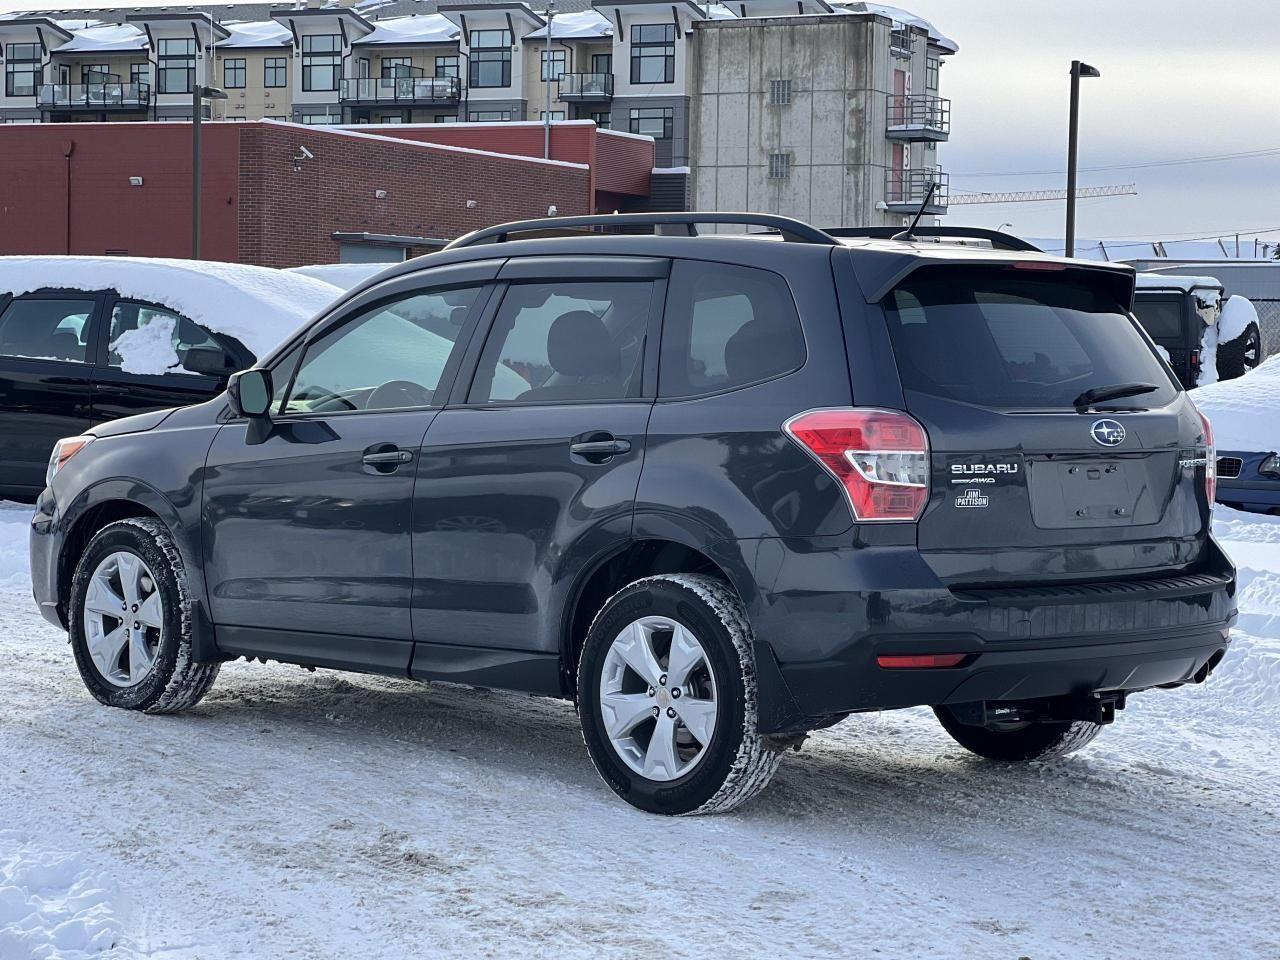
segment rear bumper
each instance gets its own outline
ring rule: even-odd
[[[803,544],[782,542],[760,547],[757,582],[762,588],[750,612],[758,639],[775,661],[761,668],[762,726],[767,733],[801,728],[832,714],[913,706],[1033,699],[1141,689],[1190,680],[1229,644],[1229,629],[1236,616],[1234,567],[1214,543],[1207,568],[1193,575],[1157,579],[979,591],[953,591],[940,584],[913,547],[815,549],[814,540]],[[956,668],[886,669],[876,662],[881,655],[966,654]],[[864,584],[863,590],[831,589],[835,582]]]

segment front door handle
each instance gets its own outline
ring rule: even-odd
[[[362,462],[367,472],[371,473],[386,474],[395,472],[400,465],[408,463],[414,458],[411,451],[397,448],[391,444],[380,444],[367,449],[362,456]]]
[[[570,448],[571,453],[580,456],[611,456],[631,451],[631,445],[630,440],[615,438],[604,440],[586,441],[573,443]]]

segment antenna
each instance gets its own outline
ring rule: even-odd
[[[909,242],[914,239],[912,235],[933,197],[938,185],[937,179],[929,183],[929,188],[922,202],[911,223],[906,230],[894,235],[891,240]]]

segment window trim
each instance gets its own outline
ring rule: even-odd
[[[200,53],[199,46],[194,38],[158,38],[156,44],[155,91],[158,94],[177,95],[188,95],[193,92],[196,80],[196,64]],[[176,73],[184,70],[186,74],[185,89],[168,89],[167,77],[171,72]],[[190,44],[190,53],[176,54],[166,52],[169,44]]]
[[[4,93],[7,98],[18,98],[35,97],[44,82],[44,71],[39,43],[16,42],[4,44],[5,80]],[[19,75],[31,75],[31,93],[16,93],[13,78]],[[29,58],[23,57],[15,57],[12,52],[16,47],[30,47],[33,56]]]
[[[344,56],[342,34],[311,34],[302,36],[301,53],[301,92],[333,92],[339,90],[342,77]],[[333,87],[315,87],[311,78],[317,68],[324,70],[333,69]],[[314,41],[321,38],[336,41],[335,49],[307,49],[309,41]],[[319,58],[324,62],[308,62]]]
[[[676,48],[681,34],[675,23],[646,23],[644,24],[632,24],[629,38],[630,58],[630,83],[634,86],[648,86],[658,84],[674,84],[676,80]],[[643,60],[663,59],[664,63],[663,80],[645,80],[641,78]],[[670,31],[670,39],[659,41],[647,41],[638,39],[643,28],[664,27],[664,35]],[[670,53],[653,54],[644,52],[670,48]]]
[[[223,85],[225,89],[246,89],[248,73],[247,58],[240,57],[223,59]],[[228,75],[229,71],[237,74],[240,82],[236,84],[232,83]]]
[[[263,79],[264,89],[270,90],[287,88],[288,84],[288,57],[265,57],[263,63]],[[269,79],[274,71],[280,71],[282,75],[282,83],[272,83]]]

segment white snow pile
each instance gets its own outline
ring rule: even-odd
[[[234,337],[260,358],[339,296],[338,287],[303,275],[265,267],[217,262],[154,258],[106,257],[17,256],[0,258],[0,290],[17,295],[45,288],[65,288],[90,291],[112,289],[124,297],[154,303],[178,312],[209,330]],[[124,369],[137,373],[161,373],[177,364],[176,350],[161,351],[158,332],[139,337],[132,345],[144,350],[145,356]]]
[[[460,28],[441,14],[427,14],[401,17],[374,21],[375,30],[366,37],[356,42],[356,46],[387,44],[422,43],[447,43],[456,40],[460,34]]]
[[[343,290],[350,290],[394,264],[387,263],[340,263],[336,264],[317,264],[286,268],[291,272],[314,278],[335,286]]]
[[[29,580],[29,559],[28,546],[29,522],[33,512],[31,507],[0,501],[0,586],[26,584]]]
[[[1280,355],[1269,359],[1245,376],[1200,387],[1190,393],[1190,397],[1211,422],[1218,451],[1257,452],[1280,451]]]
[[[75,960],[102,956],[115,948],[122,938],[123,928],[112,902],[117,894],[112,880],[88,870],[77,856],[43,850],[14,830],[0,830],[0,956],[9,960]]]
[[[612,22],[594,8],[581,11],[556,14],[551,26],[553,39],[584,39],[612,37],[614,32]],[[544,26],[529,33],[525,39],[532,40],[546,38],[548,28]]]

